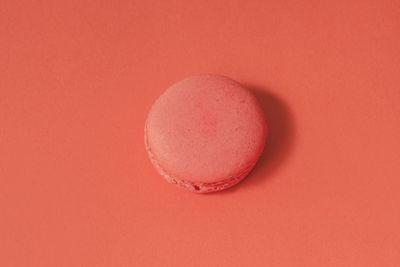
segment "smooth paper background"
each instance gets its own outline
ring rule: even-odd
[[[400,2],[395,0],[311,1],[179,1],[49,1],[43,0],[21,1],[1,0],[0,5],[0,266],[245,266],[377,266],[396,267],[400,265],[400,72]],[[229,76],[252,89],[262,104],[269,122],[270,134],[264,155],[250,176],[236,187],[221,193],[200,195],[185,192],[164,182],[151,165],[144,148],[143,133],[145,119],[154,100],[168,87],[180,79],[199,73],[214,73]]]

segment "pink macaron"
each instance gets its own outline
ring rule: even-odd
[[[178,82],[165,91],[156,101],[149,112],[145,128],[145,146],[152,163],[160,174],[171,183],[193,192],[204,193],[218,191],[231,187],[246,177],[255,165],[263,150],[267,134],[267,126],[265,117],[259,103],[253,94],[238,83],[224,76],[206,74],[190,77]]]

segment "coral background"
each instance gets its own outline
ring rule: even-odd
[[[400,3],[396,0],[280,1],[175,0],[157,1],[53,1],[41,0],[21,1],[1,0],[0,5],[0,267],[67,266],[325,266],[400,266]],[[201,195],[186,192],[168,184],[156,173],[145,152],[143,141],[144,122],[151,104],[165,89],[178,80],[197,73],[214,73],[229,76],[252,89],[262,104],[269,122],[270,134],[263,156],[251,175],[237,186],[221,193]]]

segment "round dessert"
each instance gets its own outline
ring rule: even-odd
[[[152,163],[161,175],[168,181],[190,191],[201,193],[213,192],[229,188],[245,178],[255,165],[263,150],[267,134],[267,126],[264,114],[259,103],[253,94],[238,83],[224,76],[206,74],[190,77],[176,83],[157,99],[150,110],[145,127],[145,146]]]

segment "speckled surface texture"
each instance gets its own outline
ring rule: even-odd
[[[165,91],[153,105],[149,113],[145,128],[145,141],[146,149],[153,164],[160,174],[168,181],[191,191],[203,193],[217,191],[230,187],[242,180],[253,168],[263,149],[267,133],[267,127],[264,114],[256,98],[246,89],[236,82],[226,77],[215,75],[199,75],[182,80]]]

